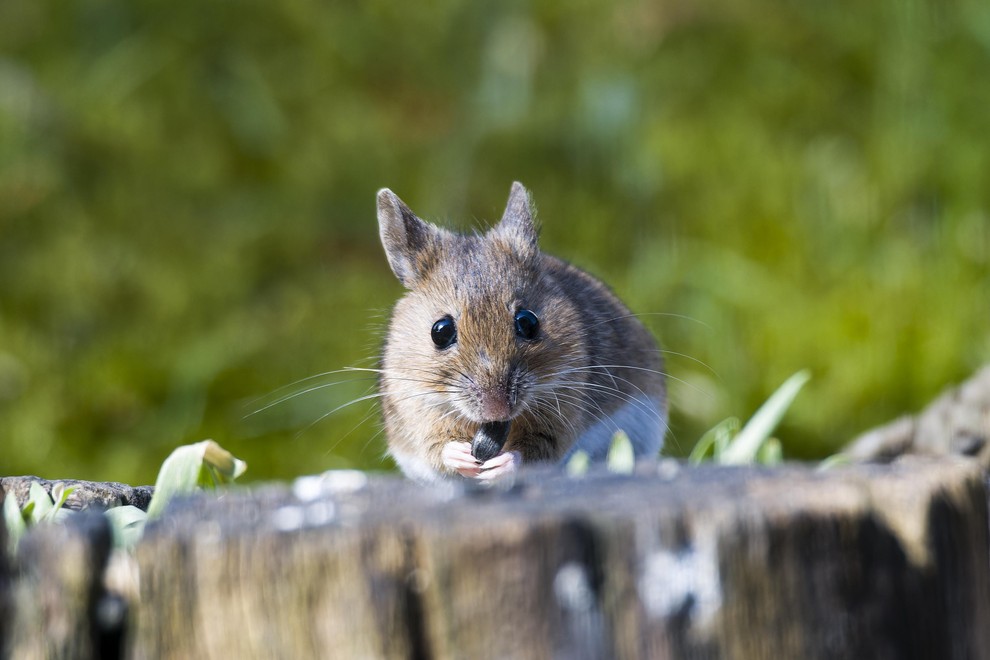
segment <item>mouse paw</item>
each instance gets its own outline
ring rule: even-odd
[[[509,451],[500,454],[480,465],[480,474],[476,477],[482,481],[495,481],[515,474],[518,470],[522,463],[522,457],[520,452],[516,451]]]
[[[446,444],[443,448],[441,456],[444,466],[450,470],[464,477],[473,478],[477,477],[481,474],[483,467],[474,457],[471,452],[471,442],[451,441]]]

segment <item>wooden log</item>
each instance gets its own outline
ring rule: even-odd
[[[798,467],[778,469],[708,467],[691,469],[670,462],[640,467],[636,476],[597,473],[578,480],[547,472],[525,472],[510,490],[426,489],[401,480],[344,473],[220,498],[197,497],[178,502],[161,521],[151,525],[137,550],[141,584],[129,651],[136,658],[332,657],[351,658],[990,658],[990,585],[986,491],[980,467],[964,459],[907,458],[891,465],[854,467],[824,472]]]
[[[930,455],[942,455],[951,454],[971,456],[978,460],[985,470],[990,470],[990,364],[962,384],[948,389],[918,415],[906,416],[863,434],[850,443],[843,453],[858,461],[888,461],[898,456],[912,453]]]
[[[10,657],[8,639],[11,633],[13,612],[12,601],[12,579],[8,556],[8,533],[4,521],[0,519],[0,657]]]
[[[110,529],[104,517],[98,513],[84,512],[68,518],[63,524],[45,524],[32,528],[20,541],[14,561],[12,579],[4,593],[9,599],[9,628],[3,657],[22,659],[88,659],[120,657],[123,611],[116,618],[116,627],[103,625],[108,619],[106,595],[103,588],[103,572],[111,547]]]
[[[31,483],[38,483],[50,495],[54,486],[60,483],[73,489],[65,504],[65,508],[77,511],[92,508],[100,510],[123,505],[132,505],[143,510],[147,510],[154,489],[150,486],[139,486],[135,487],[115,482],[96,482],[71,479],[52,481],[33,476],[0,477],[0,503],[8,493],[16,497],[21,508],[28,500]]]

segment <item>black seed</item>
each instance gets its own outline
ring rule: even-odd
[[[497,421],[482,424],[474,436],[472,443],[472,455],[481,462],[487,461],[496,456],[501,452],[509,433],[511,421]]]

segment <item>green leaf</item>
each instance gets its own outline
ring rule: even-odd
[[[720,456],[718,461],[723,464],[741,464],[752,463],[756,457],[760,448],[774,430],[799,391],[810,378],[810,374],[806,369],[793,375],[763,404]]]
[[[609,471],[622,474],[628,474],[633,471],[635,464],[635,456],[632,444],[627,434],[623,431],[619,429],[613,436],[611,445],[606,460],[606,464]]]
[[[29,502],[34,504],[31,515],[32,521],[37,523],[48,519],[54,509],[54,506],[51,498],[42,486],[37,482],[32,482],[29,489]]]
[[[761,464],[770,466],[775,465],[780,465],[783,461],[783,455],[782,444],[778,439],[771,437],[764,442],[757,454],[756,461]]]
[[[203,474],[204,471],[215,470],[210,473],[222,483],[235,478],[244,472],[247,464],[234,457],[212,440],[207,440],[195,444],[182,446],[173,451],[163,463],[156,480],[155,491],[148,508],[148,518],[153,519],[161,515],[167,504],[175,495],[189,493],[202,485],[211,486],[208,476]]]
[[[205,452],[204,442],[195,444],[182,446],[173,451],[162,464],[157,477],[153,496],[148,509],[148,518],[152,519],[160,515],[169,501],[176,495],[191,492],[197,487],[203,464],[203,456]]]
[[[62,508],[68,498],[75,489],[75,487],[66,487],[63,482],[58,482],[53,485],[50,500],[47,496],[40,501],[47,499],[52,505],[43,514],[37,509],[35,513],[35,522],[60,522],[76,512],[69,509]],[[43,489],[39,488],[42,493]]]
[[[21,510],[13,493],[7,493],[4,499],[3,506],[3,516],[8,535],[9,549],[12,553],[16,548],[17,544],[27,529],[27,524]]]
[[[589,469],[590,459],[588,454],[583,450],[576,450],[567,463],[566,470],[567,474],[572,477],[579,477],[585,475]]]
[[[716,462],[723,451],[730,444],[732,437],[739,431],[740,423],[739,418],[731,417],[724,420],[708,431],[702,437],[695,445],[688,458],[690,464],[697,465],[704,461],[710,450],[713,458]]]
[[[68,487],[67,488],[63,482],[57,482],[52,489],[52,499],[54,502],[54,508],[57,510],[61,510],[71,494],[75,491],[76,487],[72,486]]]
[[[132,548],[142,536],[148,517],[148,513],[130,504],[109,509],[104,514],[108,519],[111,525],[115,546],[122,548]]]
[[[27,501],[21,511],[21,516],[24,523],[29,526],[35,523],[33,515],[36,504],[34,501]]]
[[[817,470],[824,471],[852,464],[855,461],[847,454],[841,452],[832,455],[822,460],[817,466]]]

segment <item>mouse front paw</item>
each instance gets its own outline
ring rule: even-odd
[[[480,467],[481,471],[477,478],[482,481],[496,481],[516,474],[522,462],[522,457],[520,452],[516,451],[506,451],[483,463]]]
[[[482,466],[474,457],[471,452],[471,442],[452,441],[444,445],[441,456],[444,466],[451,471],[468,478],[474,478],[480,475],[482,471]]]
[[[470,442],[452,441],[445,445],[442,451],[442,457],[443,465],[449,470],[467,478],[477,479],[481,481],[495,481],[516,473],[522,462],[521,454],[517,451],[510,451],[501,453],[481,464],[472,454],[472,447]]]

